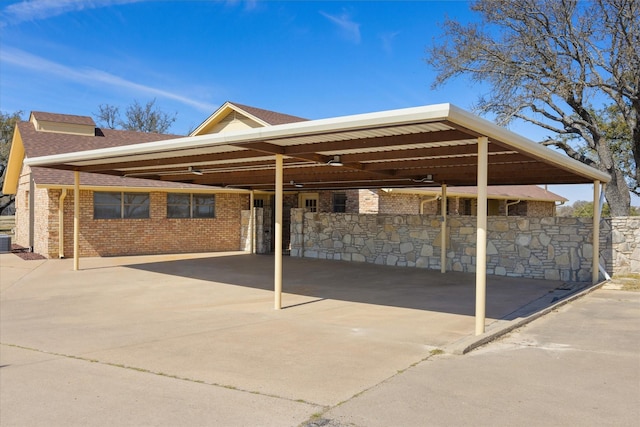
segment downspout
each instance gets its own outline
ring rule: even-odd
[[[32,172],[30,173],[29,180],[29,251],[34,253],[34,249],[35,217],[35,205],[34,207],[35,197],[34,193],[35,187],[35,183]]]
[[[513,205],[515,205],[521,202],[521,200],[519,200],[512,202],[508,202],[508,199],[506,202],[505,212],[505,216],[509,216],[509,207]]]
[[[59,206],[58,211],[59,217],[58,221],[59,221],[58,227],[59,245],[59,258],[62,259],[65,257],[64,254],[64,202],[67,195],[67,188],[63,189],[59,198]]]
[[[431,202],[436,201],[442,196],[438,195],[428,199],[421,200],[419,210],[419,214],[422,215],[424,214],[424,206],[425,204]]]

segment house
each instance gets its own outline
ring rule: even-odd
[[[187,176],[184,183],[168,182],[146,179],[132,175],[123,177],[80,172],[80,220],[85,226],[80,236],[80,252],[82,256],[100,256],[236,250],[240,249],[240,211],[248,208],[249,196],[247,191],[190,184]],[[182,136],[154,134],[99,128],[90,117],[32,111],[28,121],[18,123],[15,130],[3,192],[16,195],[16,224],[15,243],[51,258],[73,256],[73,209],[74,173],[70,171],[24,166],[22,161],[26,158],[174,139]],[[201,125],[196,132],[223,132],[245,127],[263,126],[302,119],[248,107],[250,114],[228,102]]]
[[[184,175],[179,182],[152,179],[138,168],[135,174],[117,176],[80,172],[80,220],[83,224],[79,245],[81,256],[101,256],[238,250],[247,248],[242,232],[242,211],[248,211],[251,197],[259,215],[259,252],[273,251],[274,196],[272,191],[255,191],[251,196],[248,190],[195,184],[189,182],[201,173],[199,167],[207,161],[195,155],[186,165],[175,166]],[[22,161],[27,158],[184,138],[176,135],[164,135],[98,128],[90,117],[40,112],[32,112],[28,120],[17,125],[14,137],[7,176],[3,189],[5,193],[16,194],[16,228],[15,243],[51,258],[72,256],[73,204],[74,178],[73,171],[24,166]],[[289,249],[291,209],[302,207],[311,212],[379,214],[439,214],[440,187],[378,189],[309,190],[292,181],[284,196],[283,247]],[[261,127],[307,121],[302,118],[235,103],[226,102],[192,132],[190,136],[242,131]],[[554,216],[556,203],[566,199],[535,186],[489,187],[489,215],[519,215]],[[475,215],[475,187],[449,187],[447,194],[449,215]]]
[[[512,216],[551,217],[556,215],[556,205],[565,203],[568,199],[535,185],[510,185],[508,186],[488,186],[487,191],[488,203],[487,210],[488,216]],[[440,215],[441,204],[439,200],[441,196],[441,188],[437,187],[430,188],[396,189],[383,189],[384,196],[380,198],[380,211],[386,213],[411,214],[431,214]],[[447,201],[447,214],[452,215],[468,215],[475,216],[477,212],[477,187],[467,186],[453,186],[446,189]]]

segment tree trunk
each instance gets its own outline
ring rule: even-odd
[[[630,193],[624,175],[620,169],[616,167],[612,154],[608,145],[601,140],[596,145],[599,158],[598,169],[611,175],[611,180],[607,185],[605,191],[605,195],[612,217],[623,216],[628,216],[630,211]]]
[[[640,109],[636,115],[636,125],[633,129],[632,136],[632,150],[633,156],[635,163],[635,174],[632,176],[635,178],[637,186],[640,186]],[[640,192],[640,188],[635,188],[636,191]]]

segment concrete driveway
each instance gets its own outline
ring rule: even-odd
[[[12,255],[0,255],[1,318],[0,425],[297,425],[346,401],[383,383],[421,362],[434,359],[437,352],[473,333],[474,275],[313,260],[285,259],[284,310],[273,311],[272,257],[234,253],[189,255],[82,259],[80,272],[71,271],[72,260],[23,261]],[[549,297],[562,283],[491,277],[488,286],[488,324],[514,321],[530,303]]]

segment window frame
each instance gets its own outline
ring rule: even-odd
[[[298,196],[298,207],[306,209],[309,212],[319,212],[320,203],[319,202],[319,193],[301,192]]]
[[[151,208],[150,193],[146,192],[104,191],[93,191],[93,220],[100,220],[123,219],[149,219],[150,217]],[[107,194],[118,195],[117,198],[119,203],[97,203],[97,196]],[[117,216],[98,216],[101,209],[97,209],[98,206],[105,206],[116,207]],[[135,200],[141,196],[146,196],[142,203],[134,203],[129,200]],[[138,206],[143,208],[142,215],[131,215],[137,211]]]
[[[216,219],[216,194],[198,193],[167,193],[166,210],[166,219]],[[171,206],[175,207],[186,206],[188,210],[188,216],[177,216],[171,215],[170,208]],[[170,197],[175,196],[183,197],[188,196],[188,204],[180,203],[170,203]],[[201,214],[199,208],[207,206],[211,206],[211,214],[209,215]],[[211,204],[203,203],[198,203],[198,198],[210,198]]]
[[[346,213],[347,203],[348,198],[346,192],[333,192],[332,195],[332,213]]]

